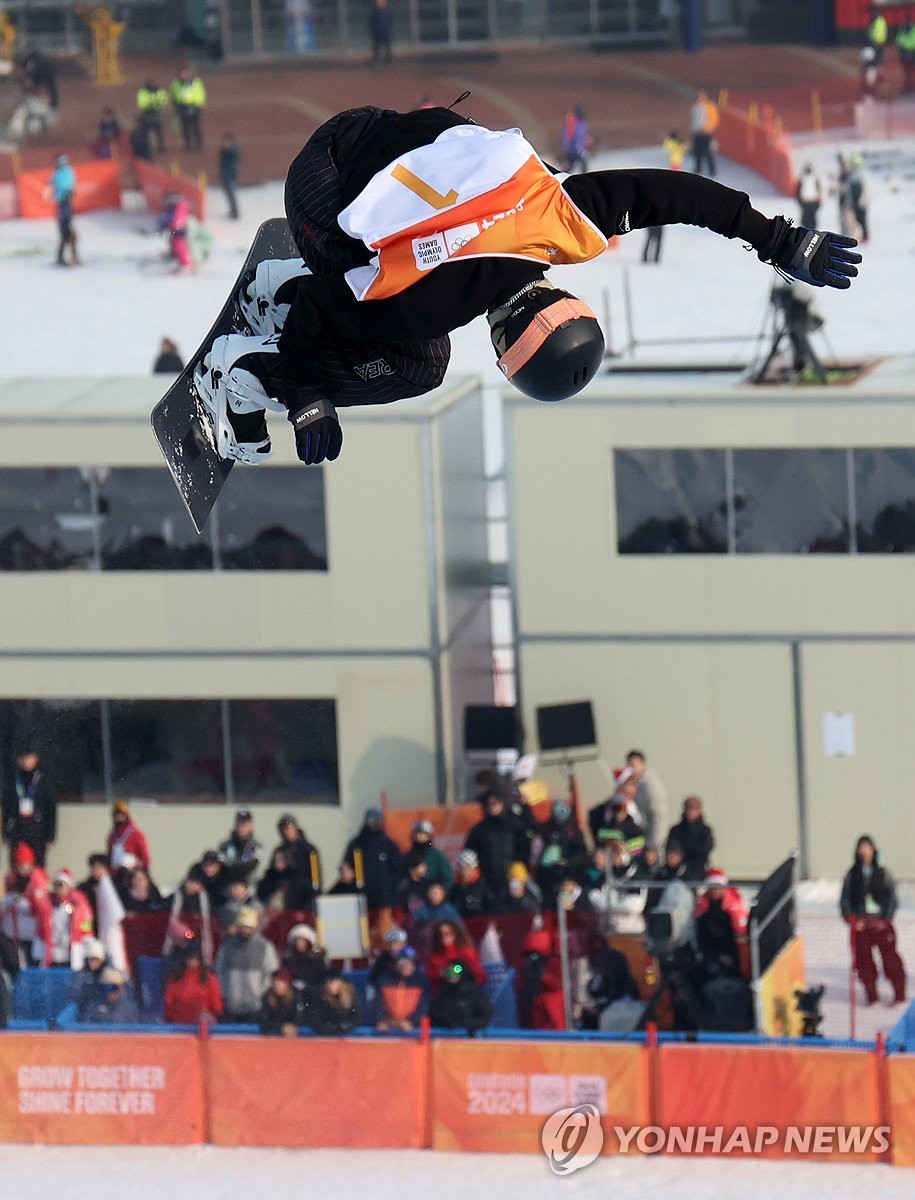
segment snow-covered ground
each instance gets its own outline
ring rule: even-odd
[[[608,1200],[769,1200],[806,1200],[817,1190],[835,1200],[857,1200],[865,1191],[886,1200],[909,1200],[913,1186],[913,1171],[876,1164],[854,1165],[793,1161],[624,1156],[603,1158],[565,1178],[552,1175],[545,1157],[538,1155],[465,1154],[422,1151],[296,1150],[119,1147],[113,1148],[3,1146],[1,1172],[5,1194],[18,1200],[45,1200],[50,1195],[64,1195],[75,1200],[234,1200],[253,1195],[349,1200],[362,1194],[374,1200],[490,1200],[497,1194],[500,1200]]]

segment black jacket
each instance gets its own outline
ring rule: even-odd
[[[468,831],[465,847],[477,853],[482,876],[493,893],[497,896],[506,885],[508,868],[515,862],[528,863],[530,852],[530,841],[527,829],[520,820],[506,810],[497,815],[488,814]]]
[[[444,264],[395,297],[358,302],[342,274],[351,267],[368,263],[371,254],[363,244],[343,234],[333,217],[360,194],[371,177],[403,153],[432,142],[444,129],[473,122],[443,107],[401,114],[369,107],[342,112],[318,129],[289,169],[286,186],[286,213],[297,245],[315,274],[300,281],[278,345],[296,385],[333,398],[337,406],[386,403],[430,389],[439,381],[448,360],[447,334],[503,302],[528,283],[544,276],[544,268],[536,263],[508,257],[470,259]],[[567,196],[608,236],[651,226],[682,223],[706,227],[729,238],[739,238],[759,250],[768,240],[771,222],[751,207],[748,196],[701,176],[661,170],[630,170],[587,173],[569,177],[562,183]],[[405,390],[398,391],[398,371],[367,378],[363,390],[341,390],[343,375],[324,365],[338,361],[343,343],[373,343],[382,353],[385,345],[402,343],[407,339],[444,340],[428,370],[413,372]],[[337,213],[315,214],[331,189]],[[312,154],[316,146],[327,146],[326,160],[317,165]]]
[[[366,825],[347,846],[344,859],[355,868],[354,854],[357,849],[361,851],[364,874],[364,889],[369,910],[393,906],[397,888],[403,869],[403,858],[395,842],[380,829],[373,829]]]
[[[42,861],[46,844],[55,840],[57,823],[57,797],[40,765],[34,772],[26,772],[18,769],[14,770],[3,793],[2,815],[3,838],[13,844],[26,843],[36,851]]]
[[[430,1005],[430,1019],[434,1027],[446,1029],[464,1029],[472,1036],[478,1031],[486,1027],[492,1019],[494,1008],[482,988],[471,977],[465,976],[455,983],[444,982]]]
[[[683,860],[685,867],[684,878],[695,881],[704,879],[708,862],[715,845],[713,829],[702,819],[695,821],[682,820],[669,829],[668,841],[672,840],[680,845],[683,853]]]

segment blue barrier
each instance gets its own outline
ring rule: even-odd
[[[905,1051],[910,1048],[915,1050],[915,999],[908,1006],[890,1032],[887,1038],[886,1045],[888,1051]]]
[[[13,985],[13,1018],[50,1022],[67,1002],[75,972],[68,968],[48,968],[35,967],[22,969],[19,973]]]
[[[489,965],[485,968],[487,976],[486,992],[493,1007],[493,1015],[489,1028],[504,1030],[516,1030],[518,1025],[517,998],[515,988],[516,970],[502,965]]]

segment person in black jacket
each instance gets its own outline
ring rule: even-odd
[[[469,829],[465,842],[465,848],[474,851],[478,858],[481,874],[493,896],[499,896],[506,887],[509,867],[517,861],[527,866],[530,855],[530,841],[527,827],[516,817],[506,810],[505,801],[499,793],[493,791],[487,794],[483,802],[484,812],[482,819]]]
[[[354,870],[359,883],[360,871],[357,862],[357,852],[361,862],[361,868],[367,905],[370,910],[391,907],[395,901],[397,886],[403,874],[403,858],[397,845],[383,830],[383,814],[379,808],[369,808],[365,813],[363,826],[359,832],[348,844],[344,858]]]
[[[715,845],[714,832],[704,819],[702,801],[697,795],[686,796],[683,802],[681,820],[669,829],[668,842],[673,840],[681,850],[684,867],[682,878],[691,881],[700,881],[704,879],[710,858]]]
[[[430,1007],[430,1017],[433,1027],[445,1029],[463,1029],[472,1038],[478,1031],[488,1026],[493,1016],[493,1007],[487,995],[459,960],[448,964],[444,969],[442,986],[432,1000]]]
[[[305,994],[294,989],[292,973],[287,967],[281,967],[272,974],[270,985],[263,998],[257,1020],[261,1034],[265,1036],[276,1036],[295,1037],[301,1027],[309,1024],[311,1013],[308,1011]]]
[[[694,224],[745,242],[784,273],[821,286],[848,287],[857,270],[854,238],[794,228],[782,216],[770,219],[752,208],[747,195],[685,172],[638,170],[581,173],[560,180],[518,130],[490,131],[449,109],[435,108],[403,113],[365,106],[338,114],[316,130],[288,170],[285,194],[287,220],[308,273],[261,264],[247,289],[243,307],[254,338],[231,335],[217,339],[197,375],[202,400],[236,438],[222,447],[226,456],[256,462],[271,449],[263,410],[284,410],[293,425],[297,454],[306,464],[336,459],[343,447],[337,407],[386,403],[427,392],[441,383],[450,357],[449,332],[486,313],[499,366],[509,382],[537,400],[555,401],[580,391],[600,367],[605,346],[597,319],[587,305],[545,280],[548,266],[597,258],[618,233],[672,223]]]
[[[475,851],[466,848],[460,852],[456,864],[455,881],[449,894],[449,899],[456,908],[462,917],[474,917],[492,914],[495,910],[495,896],[480,872],[479,858]]]
[[[865,990],[868,1006],[877,1003],[877,970],[873,952],[879,949],[885,975],[893,987],[895,1004],[903,1003],[906,998],[906,969],[896,947],[896,934],[893,920],[898,904],[895,882],[883,862],[873,838],[864,834],[857,841],[854,863],[844,878],[840,899],[840,913],[851,927],[854,946],[855,970]]]
[[[2,815],[3,837],[7,843],[11,860],[19,844],[26,844],[34,850],[37,865],[44,867],[48,847],[53,844],[56,837],[57,819],[57,799],[56,794],[41,764],[39,753],[32,746],[27,746],[17,755],[12,776],[3,793]]]
[[[567,873],[581,871],[587,863],[587,848],[571,805],[566,800],[553,800],[550,818],[539,826],[537,831],[543,844],[535,874],[537,884],[542,894],[544,907],[554,906],[556,892]]]

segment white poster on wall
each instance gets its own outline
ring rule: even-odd
[[[823,733],[824,755],[828,757],[837,757],[852,756],[856,753],[854,714],[847,712],[825,712],[823,718]]]

